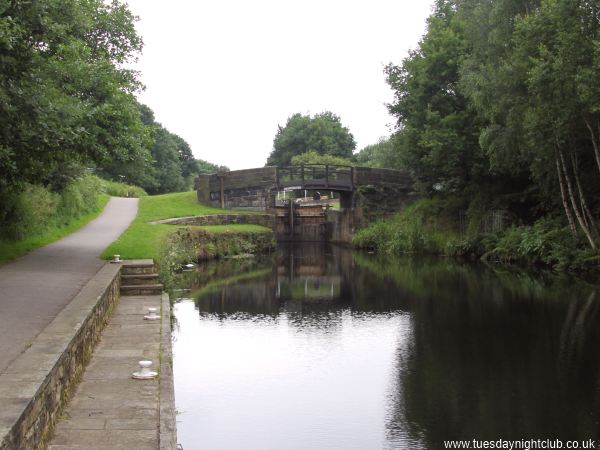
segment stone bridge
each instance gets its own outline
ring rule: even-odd
[[[320,165],[298,165],[300,166],[276,167],[271,166],[199,176],[196,180],[195,186],[199,202],[205,204],[226,209],[244,209],[260,211],[272,211],[277,209],[277,193],[283,191],[301,191],[305,190],[318,191],[325,196],[334,191],[340,196],[340,211],[327,211],[327,222],[340,222],[330,228],[333,232],[332,240],[347,241],[355,229],[374,217],[386,217],[400,210],[415,198],[414,182],[407,172],[389,169],[348,166]],[[340,231],[344,237],[339,239],[334,237]]]

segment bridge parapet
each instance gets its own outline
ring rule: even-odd
[[[353,172],[354,168],[350,166],[311,164],[302,165],[277,168],[277,183],[279,190],[295,188],[298,189],[323,190],[354,191],[354,179]]]
[[[407,172],[390,169],[346,166],[322,165],[307,165],[280,167],[269,166],[260,168],[241,170],[201,176],[196,179],[196,188],[199,202],[228,209],[241,209],[264,210],[274,207],[276,191],[285,190],[309,190],[332,191],[340,193],[342,209],[358,209],[363,208],[371,214],[378,203],[383,209],[385,214],[397,210],[413,198],[413,180]]]

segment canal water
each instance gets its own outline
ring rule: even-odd
[[[442,259],[405,258],[387,259],[334,246],[304,244],[281,247],[270,257],[224,260],[207,264],[179,276],[179,287],[186,289],[174,306],[174,367],[178,436],[185,449],[361,450],[382,449],[441,449],[447,440],[600,439],[600,294],[595,286],[543,274],[534,275]]]

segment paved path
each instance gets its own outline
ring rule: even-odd
[[[35,338],[77,294],[81,289],[104,264],[98,257],[104,249],[118,237],[129,225],[137,213],[138,199],[122,198],[112,198],[99,217],[80,230],[52,244],[34,251],[10,263],[0,266],[0,373],[4,372],[9,365],[32,343]]]
[[[161,372],[161,380],[132,380],[132,373],[139,369],[137,362],[143,359],[154,361],[153,369],[158,371],[161,340],[161,320],[151,321],[142,320],[149,307],[161,308],[161,295],[148,296],[123,296],[116,307],[96,349],[74,394],[63,414],[64,419],[57,423],[54,435],[49,444],[48,450],[151,450],[174,448],[159,444],[160,399],[159,390],[161,382],[170,383],[165,377],[165,367]],[[162,326],[168,326],[169,316],[168,296],[164,298],[162,319],[168,322]]]

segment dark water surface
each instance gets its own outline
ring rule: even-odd
[[[181,284],[192,290],[175,304],[174,365],[179,440],[185,449],[272,449],[277,450],[362,449],[444,449],[444,439],[556,439],[567,440],[600,439],[600,295],[593,286],[554,277],[538,277],[441,259],[383,259],[338,247],[307,245],[282,248],[270,258],[226,260],[201,266],[195,271],[182,274]]]

